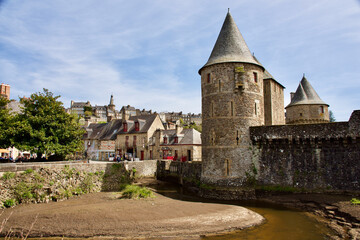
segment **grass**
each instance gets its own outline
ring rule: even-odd
[[[15,178],[16,174],[17,173],[11,172],[5,172],[2,177],[3,180],[9,180]]]
[[[350,201],[353,205],[360,205],[360,200],[356,198],[352,198]]]
[[[151,197],[155,197],[154,193],[149,189],[145,187],[141,187],[136,185],[126,185],[122,191],[122,198],[134,199],[147,198]]]

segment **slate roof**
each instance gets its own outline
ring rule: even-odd
[[[237,26],[230,13],[228,12],[220,32],[211,54],[206,64],[198,71],[200,75],[202,68],[215,64],[219,63],[232,62],[238,62],[251,63],[257,65],[262,66],[253,56],[250,51],[246,43]]]
[[[322,101],[314,89],[308,81],[304,76],[300,82],[300,83],[289,105],[288,105],[284,108],[287,108],[291,106],[297,105],[314,104],[329,105]]]
[[[86,129],[88,134],[83,138],[87,139],[108,140],[115,140],[117,135],[120,134],[142,133],[146,133],[149,129],[156,118],[157,114],[150,114],[152,115],[147,115],[135,116],[131,117],[126,121],[128,125],[127,130],[129,131],[125,132],[123,130],[123,119],[116,119],[111,121],[107,123],[100,123],[102,124],[94,123],[89,125]],[[138,121],[140,127],[139,131],[135,131],[135,122]]]
[[[177,134],[176,136],[176,130],[174,129],[170,129],[172,130],[165,130],[163,131],[163,135],[168,137],[168,143],[166,144],[161,144],[164,145],[195,145],[193,144],[201,145],[201,133],[194,129],[183,129],[178,136]],[[178,138],[178,143],[174,143],[175,137],[177,136]]]

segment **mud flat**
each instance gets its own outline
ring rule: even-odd
[[[156,193],[156,198],[137,200],[119,199],[119,194],[112,192],[101,192],[84,195],[60,202],[53,202],[46,204],[32,204],[20,205],[10,209],[6,209],[0,218],[0,222],[12,213],[2,232],[3,235],[11,229],[15,232],[27,232],[36,218],[30,233],[30,237],[50,237],[59,236],[80,238],[85,237],[107,237],[128,238],[179,237],[183,238],[215,233],[232,231],[258,225],[266,221],[262,216],[248,209],[238,206],[222,204],[186,201],[173,199]]]

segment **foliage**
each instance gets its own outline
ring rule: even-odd
[[[21,181],[15,186],[15,190],[14,193],[16,198],[19,203],[25,202],[29,202],[34,197],[32,193],[32,188],[31,184],[27,183],[23,181]]]
[[[11,144],[10,136],[11,138],[13,131],[14,133],[14,122],[13,120],[14,116],[9,113],[9,109],[7,109],[7,105],[10,101],[4,97],[0,96],[0,148],[6,148],[10,146]]]
[[[3,204],[6,208],[8,208],[12,207],[16,205],[16,200],[14,199],[8,199],[4,201]]]
[[[144,198],[155,197],[154,193],[149,189],[145,187],[141,187],[136,185],[127,185],[124,188],[123,192],[122,190],[122,197],[124,198],[135,199]]]
[[[14,124],[13,136],[11,138],[11,143],[19,149],[26,150],[37,153],[37,157],[41,157],[44,153],[48,155],[53,154],[64,159],[66,155],[81,150],[82,144],[82,137],[84,133],[84,129],[81,129],[75,117],[65,112],[62,102],[58,101],[59,96],[54,96],[51,92],[46,89],[44,89],[42,94],[41,92],[32,94],[30,98],[25,98],[21,99],[21,102],[24,106],[23,112],[17,115]]]
[[[349,201],[353,204],[356,205],[360,205],[360,200],[356,198],[353,198]]]
[[[30,168],[28,170],[27,168],[24,172],[24,174],[30,174],[34,172],[34,170]]]
[[[336,120],[336,119],[332,111],[330,109],[329,114],[329,118],[330,122],[335,122]]]
[[[12,172],[5,172],[2,177],[3,180],[8,180],[13,179],[16,175],[16,173]]]
[[[84,179],[80,186],[81,192],[86,193],[90,193],[92,189],[94,186],[93,179],[93,175],[88,174]]]

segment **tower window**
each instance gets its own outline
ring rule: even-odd
[[[254,83],[255,81],[257,84],[258,80],[258,77],[256,72],[253,72]]]
[[[219,92],[221,92],[221,82],[220,79],[218,85],[219,83]]]
[[[231,101],[230,104],[230,115],[233,116],[234,116],[234,110],[233,101]]]
[[[211,106],[211,117],[214,117],[214,104],[212,101]]]
[[[207,75],[207,83],[210,83],[211,79],[211,76],[209,72]]]
[[[322,106],[320,106],[320,113],[324,113],[324,107]]]

